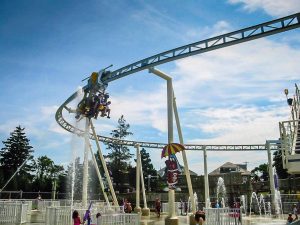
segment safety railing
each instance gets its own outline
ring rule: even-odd
[[[240,208],[204,208],[205,216],[205,223],[208,224],[228,225],[241,225],[242,223],[242,214],[240,210]]]
[[[139,214],[114,214],[110,215],[106,214],[107,215],[102,215],[97,218],[97,225],[139,225],[140,223],[140,218]]]
[[[16,199],[16,200],[7,199],[3,199],[1,200],[0,201],[0,205],[8,203],[14,203],[25,204],[29,205],[27,207],[27,214],[30,214],[32,209],[32,201],[30,200],[20,200]]]
[[[38,200],[37,205],[37,209],[41,211],[47,210],[46,209],[47,207],[52,206],[60,206],[60,201],[44,200]]]
[[[82,220],[83,219],[86,212],[86,208],[79,207],[81,208],[75,207],[71,208],[70,206],[54,206],[50,207],[47,207],[46,210],[45,221],[45,225],[61,225],[72,224],[72,214],[75,209],[79,214]],[[93,206],[90,210],[90,212],[92,224],[96,224],[96,217],[97,213],[99,213],[103,216],[105,217],[106,215],[109,217],[116,215],[121,215],[125,214],[124,211],[124,207],[122,206],[109,206],[97,207],[93,205]],[[126,218],[125,221],[127,221]]]
[[[27,204],[6,202],[1,202],[0,205],[0,224],[19,224],[26,223],[27,221],[27,212],[28,206]]]
[[[176,202],[174,203],[175,205],[175,211],[176,215],[182,215],[188,212],[190,207],[189,206],[189,205],[182,204],[181,202]],[[167,213],[168,213],[169,209],[169,203],[162,203],[162,212]]]

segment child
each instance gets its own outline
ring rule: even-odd
[[[82,224],[79,214],[77,210],[75,210],[72,215],[73,221],[74,221],[74,225],[78,225]]]
[[[292,223],[293,222],[293,218],[291,213],[290,213],[287,219],[288,224],[289,223]]]
[[[197,211],[195,215],[195,217],[196,225],[203,225],[205,221],[205,213],[202,211]]]
[[[157,216],[158,217],[160,217],[161,206],[161,202],[160,202],[159,198],[156,198],[155,205]]]

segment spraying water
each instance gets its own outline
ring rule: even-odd
[[[218,178],[217,187],[217,201],[219,201],[220,196],[221,198],[221,207],[225,207],[226,190],[226,188],[224,183],[224,179],[221,177]]]
[[[257,206],[258,208],[259,215],[261,216],[261,208],[260,203],[258,199],[257,195],[254,191],[251,195],[250,206],[250,217],[251,215],[251,210],[253,206],[253,210],[254,212],[254,207]],[[257,203],[256,204],[256,205],[253,204]]]

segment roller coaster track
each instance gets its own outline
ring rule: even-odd
[[[111,72],[106,76],[102,78],[103,82],[108,83],[112,81],[143,70],[162,64],[183,58],[230,46],[268,36],[294,29],[300,27],[300,12],[289,16],[267,22],[239,30],[200,41],[157,54],[153,56],[146,58]],[[186,150],[203,150],[204,148],[209,151],[251,151],[266,150],[266,144],[250,145],[201,145],[185,144]],[[77,93],[73,93],[58,109],[55,116],[57,122],[61,127],[69,132],[82,136],[84,135],[84,131],[75,127],[64,119],[63,114],[64,109],[68,111],[67,105],[76,98]],[[121,145],[133,146],[137,144],[141,147],[150,148],[162,148],[167,144],[163,143],[142,142],[138,141],[122,140],[98,135],[97,137],[99,141],[106,143],[117,143]],[[277,145],[271,145],[271,149],[277,149]],[[90,134],[90,139],[94,139],[94,135]]]

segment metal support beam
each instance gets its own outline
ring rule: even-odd
[[[114,205],[117,206],[118,206],[118,202],[116,197],[112,182],[111,183],[110,175],[108,171],[106,163],[102,153],[100,145],[98,141],[94,126],[93,125],[92,120],[91,123],[91,127],[94,137],[97,147],[99,156],[102,164],[102,166],[104,170],[105,174],[109,187],[113,200]]]
[[[86,118],[85,125],[84,144],[85,142],[84,149],[84,154],[83,169],[82,194],[82,203],[85,208],[87,205],[87,201],[88,183],[88,160],[89,142],[89,127],[90,123],[89,119]]]
[[[188,187],[189,195],[191,202],[192,208],[192,212],[195,213],[196,211],[195,201],[193,191],[189,168],[185,149],[184,151],[183,149],[182,154],[184,165],[184,170],[186,177]],[[176,99],[174,93],[174,89],[173,92],[173,107],[176,124],[178,133],[179,140],[180,144],[184,144],[182,132],[180,122],[177,108]],[[169,76],[163,72],[155,68],[150,68],[149,71],[150,72],[168,81],[172,81],[171,77]]]
[[[271,198],[272,200],[271,202],[272,206],[272,210],[274,210],[276,205],[275,202],[275,189],[274,176],[272,164],[272,160],[271,149],[270,147],[271,141],[266,141],[266,147],[268,151],[267,150],[268,156],[268,162],[269,178],[271,194]]]

